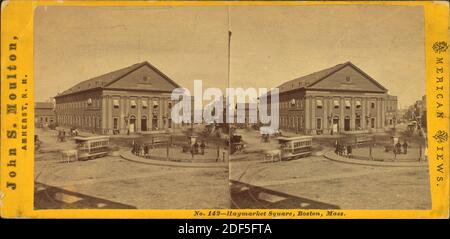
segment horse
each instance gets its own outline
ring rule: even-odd
[[[74,150],[69,150],[61,151],[60,157],[60,161],[63,162],[67,162],[67,163],[71,162],[71,160],[72,156],[75,160],[74,160],[75,162],[78,158],[78,155],[77,150],[73,149]]]
[[[278,157],[279,161],[281,161],[281,150],[279,149],[275,149],[277,150],[268,150],[264,151],[264,161],[268,161],[267,160],[270,156],[271,162],[275,162],[275,158]]]

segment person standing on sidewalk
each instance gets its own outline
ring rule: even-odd
[[[131,149],[132,154],[136,153],[135,152],[135,147],[136,149],[135,145],[135,141],[133,140],[132,140]]]
[[[406,141],[405,141],[402,146],[403,146],[403,150],[404,154],[407,154],[408,145]]]
[[[347,157],[350,158],[352,157],[352,146],[349,144],[347,147]]]
[[[147,144],[144,144],[144,158],[149,158],[148,152],[149,154],[149,148]]]
[[[201,153],[203,156],[204,154],[206,145],[205,144],[203,140],[200,145]]]

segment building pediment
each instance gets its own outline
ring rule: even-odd
[[[281,93],[289,91],[301,89],[312,90],[344,90],[365,92],[386,93],[387,89],[380,84],[374,79],[350,62],[346,62],[326,69],[321,70],[305,76],[294,79],[283,84],[278,87]]]
[[[342,67],[333,72],[319,80],[307,86],[308,89],[333,90],[347,90],[351,91],[372,92],[383,93],[387,92],[387,89],[361,70],[349,62]]]

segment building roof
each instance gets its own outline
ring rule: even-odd
[[[92,78],[81,82],[72,87],[65,91],[57,95],[56,97],[67,95],[84,91],[96,88],[102,89],[113,83],[134,71],[145,65],[149,67],[153,70],[158,74],[177,87],[181,87],[180,86],[148,62],[144,60],[144,62],[134,64],[130,66],[114,71]]]
[[[54,108],[54,104],[51,102],[35,102],[35,109],[52,109]]]
[[[278,87],[280,93],[298,89],[305,88],[307,89],[310,88],[317,83],[323,80],[334,73],[342,69],[347,66],[350,66],[356,70],[370,80],[379,87],[386,91],[388,90],[360,69],[350,62],[345,62],[326,69],[321,70],[289,81],[282,84]]]

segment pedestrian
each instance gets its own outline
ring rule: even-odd
[[[341,143],[339,145],[339,154],[341,157],[344,153],[344,145],[345,144]]]
[[[149,148],[147,144],[144,144],[144,157],[147,158],[148,158]]]
[[[403,150],[404,154],[407,154],[408,145],[406,141],[405,141],[402,146],[403,146]]]
[[[393,150],[394,155],[394,159],[396,159],[397,152],[396,145]]]
[[[401,152],[401,145],[400,141],[396,143],[398,144],[395,145],[396,150],[396,154],[400,154]]]
[[[350,158],[352,157],[352,146],[349,144],[347,147],[347,157]]]
[[[194,153],[197,154],[198,154],[199,150],[199,144],[196,142],[195,141],[194,148]]]
[[[339,150],[340,146],[338,141],[336,141],[335,144],[335,152],[338,156],[339,154]]]
[[[217,156],[216,161],[217,163],[220,157],[220,144],[217,144]]]
[[[132,140],[131,149],[132,154],[135,154],[135,142],[136,141]]]
[[[206,146],[204,142],[205,141],[202,141],[200,146],[201,150],[201,154],[204,155],[205,148]]]

